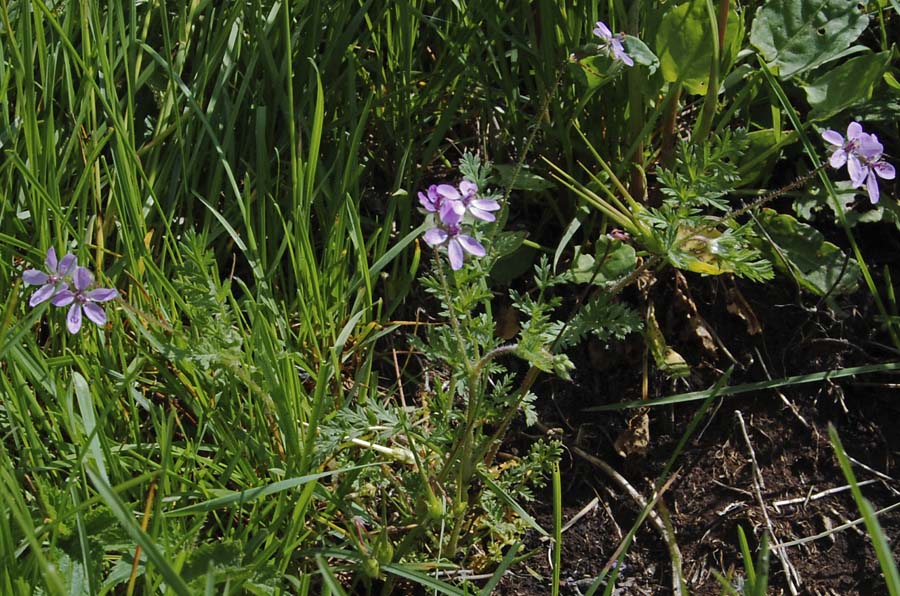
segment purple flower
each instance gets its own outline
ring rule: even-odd
[[[439,217],[443,222],[451,211],[461,216],[464,211],[464,207],[459,201],[459,194],[453,186],[446,184],[432,185],[427,189],[427,193],[419,192],[418,197],[425,210],[431,213],[437,213]]]
[[[458,215],[462,215],[467,211],[475,218],[491,223],[497,219],[491,212],[499,210],[500,206],[497,201],[488,199],[481,199],[477,197],[478,187],[474,182],[465,179],[460,182],[458,191],[455,187],[448,185],[440,185],[437,191],[443,198],[451,203],[453,211]],[[446,218],[442,216],[441,220],[447,223]]]
[[[857,188],[865,184],[869,198],[872,204],[877,204],[880,197],[880,190],[878,185],[877,178],[890,180],[895,178],[895,167],[883,160],[883,147],[875,135],[868,135],[864,133],[865,137],[860,140],[858,150],[848,158],[848,169],[853,187]]]
[[[604,52],[614,60],[619,61],[628,66],[633,66],[635,61],[627,54],[622,43],[624,36],[621,34],[614,35],[605,23],[598,21],[592,32],[600,39],[600,45]]]
[[[459,217],[454,222],[451,215],[451,223],[444,221],[444,227],[438,227],[427,230],[422,237],[429,246],[436,247],[447,245],[447,250],[452,270],[458,270],[463,266],[464,251],[476,257],[483,257],[486,253],[484,247],[476,240],[470,236],[463,233],[459,225]]]
[[[875,204],[879,201],[880,193],[877,178],[889,179],[895,179],[895,170],[893,166],[883,160],[883,146],[878,140],[876,135],[864,132],[862,127],[858,122],[853,122],[848,125],[846,139],[836,131],[829,129],[821,133],[824,140],[836,147],[829,159],[829,164],[834,168],[839,168],[846,164],[851,179],[851,183],[854,188],[858,188],[865,184],[871,203]]]
[[[823,139],[832,145],[837,147],[830,157],[829,162],[832,168],[838,169],[844,166],[847,161],[854,158],[862,140],[871,136],[867,133],[863,132],[862,126],[857,122],[852,122],[848,125],[847,132],[847,140],[841,134],[831,129],[828,129],[822,133]]]
[[[33,307],[45,301],[60,292],[67,290],[68,286],[66,279],[70,277],[77,266],[77,260],[74,254],[68,253],[58,262],[55,248],[49,247],[45,260],[47,273],[34,269],[29,269],[23,272],[22,278],[26,285],[42,285],[39,289],[33,293],[29,301],[29,306]]]
[[[107,320],[106,314],[102,307],[95,304],[111,300],[118,296],[117,290],[108,288],[98,288],[88,291],[94,280],[92,273],[84,267],[77,267],[73,278],[74,292],[67,288],[57,293],[51,302],[55,306],[63,307],[72,304],[66,317],[67,328],[71,334],[79,333],[82,323],[82,312],[93,322],[99,326],[103,326]]]

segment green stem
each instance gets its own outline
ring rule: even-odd
[[[711,29],[712,50],[713,54],[711,58],[708,84],[700,119],[693,132],[692,139],[694,143],[703,143],[711,130],[713,116],[715,115],[719,84],[719,66],[721,51],[721,41],[723,34],[718,22],[717,12],[711,0],[705,0]],[[727,6],[730,0],[719,0],[726,6],[725,15],[727,25]]]

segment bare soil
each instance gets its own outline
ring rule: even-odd
[[[745,531],[754,554],[764,533],[773,545],[805,539],[804,543],[773,550],[770,559],[770,594],[790,594],[788,572],[797,594],[869,595],[887,593],[865,526],[840,527],[861,518],[829,441],[828,424],[834,424],[848,454],[858,462],[854,468],[864,494],[877,511],[900,501],[900,475],[896,455],[900,452],[899,411],[896,377],[882,373],[716,398],[676,461],[672,478],[654,510],[669,521],[680,555],[688,594],[721,594],[714,572],[729,575],[737,587],[744,574],[738,539],[738,525]],[[649,398],[710,387],[729,366],[734,365],[733,384],[898,360],[886,337],[875,334],[875,309],[866,293],[839,298],[830,305],[778,283],[759,287],[725,278],[659,279],[649,295],[669,343],[684,356],[693,371],[688,381],[672,381],[648,367]],[[562,594],[584,594],[609,561],[640,512],[640,505],[595,460],[605,462],[645,499],[652,498],[652,487],[702,402],[698,401],[649,409],[645,452],[641,453],[642,433],[631,433],[631,454],[621,455],[614,444],[630,426],[640,432],[640,411],[595,412],[586,408],[642,398],[643,338],[612,346],[591,345],[579,355],[575,384],[565,385],[548,379],[536,393],[556,397],[542,401],[541,424],[561,434],[567,447],[562,464],[564,522],[584,513],[563,535]],[[644,521],[615,584],[614,594],[674,594],[672,555],[655,524]],[[526,546],[538,553],[509,570],[495,594],[548,595],[550,591],[549,545],[532,536]],[[530,509],[544,528],[552,528],[552,495],[548,490]],[[891,543],[900,538],[900,510],[878,516]],[[511,448],[539,432],[524,427],[511,437]],[[741,308],[735,307],[735,290],[745,299]],[[709,333],[698,332],[697,316]]]

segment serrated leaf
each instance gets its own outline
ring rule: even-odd
[[[202,544],[194,548],[190,553],[181,571],[182,577],[188,582],[194,582],[199,579],[205,582],[205,577],[212,569],[227,570],[235,570],[240,569],[242,560],[242,552],[240,544],[227,540],[211,544]]]
[[[854,42],[868,25],[868,17],[864,11],[866,4],[844,0],[770,0],[758,10],[752,23],[750,41],[760,52],[769,64],[777,67],[781,78],[785,80],[814,68],[836,58]]]
[[[805,87],[808,102],[813,109],[809,119],[816,120],[824,120],[861,101],[870,98],[875,84],[885,72],[889,64],[892,52],[887,51],[875,54],[869,54],[853,58],[832,69]]]
[[[659,57],[660,69],[665,80],[670,83],[681,82],[687,91],[693,94],[701,95],[706,93],[710,71],[713,44],[712,31],[706,0],[690,0],[672,8],[662,18],[656,37],[656,49]],[[743,33],[742,17],[738,11],[730,10],[726,28],[724,46],[720,49],[725,73],[729,70],[740,46]]]
[[[757,218],[765,233],[777,247],[777,250],[761,239],[761,250],[769,254],[771,259],[779,269],[791,273],[804,288],[818,295],[848,293],[856,288],[861,271],[855,260],[847,258],[840,248],[824,239],[823,235],[813,227],[800,222],[790,215],[778,213],[771,209],[764,209]]]

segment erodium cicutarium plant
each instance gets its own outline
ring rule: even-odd
[[[877,204],[880,198],[880,189],[878,183],[878,178],[890,180],[895,178],[895,167],[884,160],[883,152],[884,148],[875,134],[866,133],[858,122],[853,122],[848,125],[846,139],[837,131],[829,129],[822,133],[823,139],[835,148],[829,159],[829,165],[835,169],[839,169],[846,164],[853,188],[859,188],[865,185],[871,204]]]

